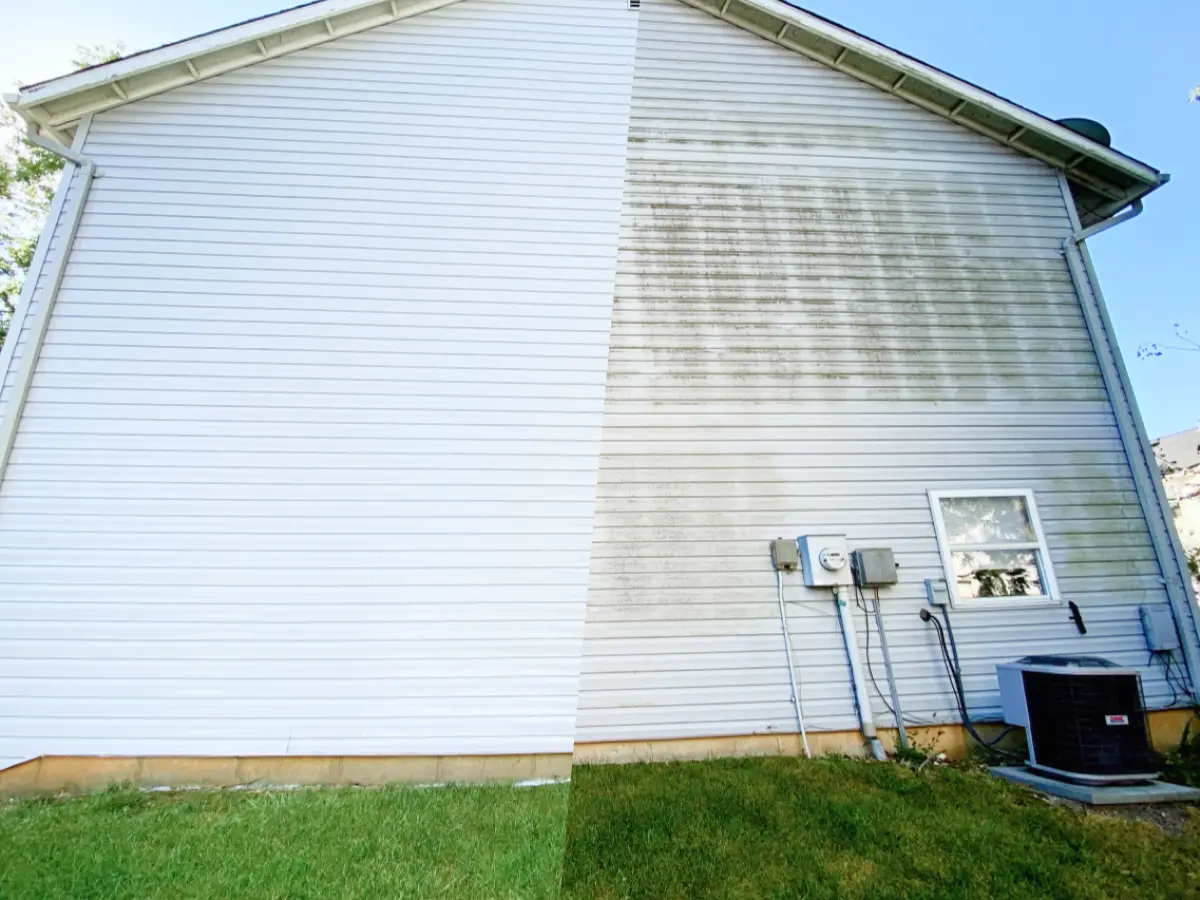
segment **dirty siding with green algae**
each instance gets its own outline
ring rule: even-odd
[[[613,326],[577,741],[672,738],[795,731],[767,542],[775,537],[845,531],[853,545],[892,546],[901,565],[901,584],[884,595],[890,642],[907,714],[930,723],[958,720],[936,645],[916,613],[924,602],[923,579],[943,575],[926,492],[930,488],[1006,486],[1034,488],[1060,589],[1086,607],[1090,635],[1081,638],[1060,607],[961,613],[956,619],[970,706],[980,716],[998,711],[993,663],[1038,651],[1089,652],[1144,666],[1138,605],[1166,603],[1152,547],[1096,360],[1059,245],[1072,226],[1053,170],[907,103],[672,0],[648,0],[642,5]],[[809,727],[852,730],[857,722],[832,602],[788,577],[789,616]],[[1170,696],[1159,671],[1144,670],[1148,701],[1160,705]],[[876,701],[877,722],[891,721]]]

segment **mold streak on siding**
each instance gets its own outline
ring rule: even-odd
[[[920,722],[958,721],[932,632],[918,620],[925,578],[942,576],[926,490],[1004,485],[1035,490],[1061,591],[1082,606],[1090,631],[1080,637],[1063,607],[954,613],[972,711],[982,717],[999,713],[993,664],[1037,651],[1088,653],[1146,667],[1137,607],[1166,602],[1155,558],[1079,306],[1058,248],[1071,225],[1052,169],[674,0],[646,0],[641,11],[589,600],[578,739],[586,742],[794,731],[768,541],[808,533],[847,532],[852,546],[892,546],[901,565],[901,586],[884,591],[884,611],[906,711]],[[794,650],[809,727],[834,731],[856,727],[850,682],[831,600],[786,575]],[[1170,697],[1160,668],[1143,670],[1149,702],[1162,706]],[[877,639],[871,636],[872,669],[886,692]],[[891,722],[874,690],[877,722]]]
[[[0,766],[43,754],[156,756],[419,755],[571,753],[637,21],[622,0],[472,0],[99,114],[84,148],[101,166],[37,371],[0,502]]]

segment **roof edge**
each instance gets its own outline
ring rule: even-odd
[[[689,5],[897,96],[1054,166],[1088,187],[1104,189],[1112,204],[1121,208],[1163,185],[1167,179],[1150,165],[1084,137],[1047,117],[831,21],[782,0],[680,0]],[[1098,182],[1078,167],[1088,159],[1116,171],[1137,184],[1122,192]],[[1074,157],[1059,159],[1028,145],[1023,138],[1037,135],[1072,152]],[[953,96],[956,101],[944,107],[913,91],[924,84],[930,93]],[[1012,126],[1007,132],[988,126],[990,117]],[[880,78],[871,69],[885,70],[889,78]]]
[[[1162,186],[1167,177],[1149,165],[1077,133],[1040,114],[784,0],[680,0],[689,5],[925,109],[1060,170],[1087,195],[1082,202],[1089,222],[1101,220]],[[329,41],[458,3],[463,0],[314,0],[309,3],[22,88],[5,99],[25,121],[53,139],[69,145],[73,129],[83,117]]]
[[[15,95],[6,96],[6,101],[24,120],[50,131],[66,131],[84,115],[115,107],[265,60],[457,3],[462,0],[316,0],[305,4],[20,88]],[[89,102],[72,104],[65,102],[85,94]]]

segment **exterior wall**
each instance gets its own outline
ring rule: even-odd
[[[623,0],[474,0],[97,115],[84,149],[100,167],[37,370],[0,502],[0,767],[43,754],[149,756],[568,754],[572,747],[636,23]]]
[[[1010,487],[1034,489],[1061,593],[1082,607],[1090,634],[1079,636],[1064,607],[953,612],[972,714],[999,716],[994,663],[1038,652],[1088,653],[1140,668],[1148,663],[1137,607],[1168,601],[1084,320],[1059,247],[1072,225],[1052,169],[675,0],[645,0],[640,16],[633,103],[577,737],[580,743],[779,733],[795,731],[768,541],[810,533],[847,533],[852,546],[891,546],[901,565],[901,585],[884,591],[883,606],[906,715],[928,725],[958,719],[932,631],[918,619],[925,577],[943,577],[926,491],[938,488]],[[786,575],[793,644],[808,727],[819,732],[856,728],[849,674],[831,599]],[[1142,670],[1150,706],[1171,700],[1161,668]],[[873,637],[870,654],[881,688],[885,677]],[[891,722],[876,695],[874,713],[881,726]]]

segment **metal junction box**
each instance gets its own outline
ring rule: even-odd
[[[851,555],[851,566],[856,584],[862,587],[872,587],[890,585],[897,583],[898,575],[893,551],[889,548],[868,548],[855,550]]]
[[[1165,607],[1152,607],[1142,606],[1139,611],[1141,621],[1148,648],[1153,653],[1164,653],[1180,649],[1180,643],[1173,618],[1169,609]]]
[[[775,569],[781,571],[795,571],[799,566],[799,557],[797,543],[794,539],[779,539],[772,541],[771,548],[772,559]]]
[[[832,587],[849,584],[847,539],[845,535],[812,535],[798,538],[798,544],[803,572],[804,584],[810,587]]]

